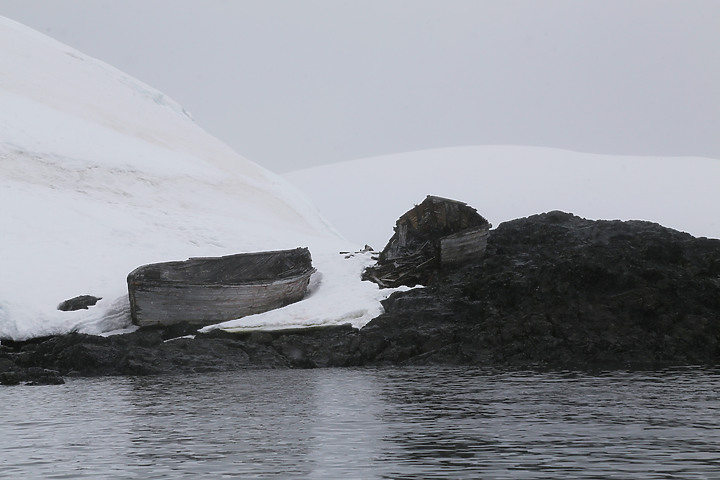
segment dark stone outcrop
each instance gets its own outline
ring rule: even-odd
[[[426,287],[393,294],[384,302],[385,312],[358,331],[350,326],[233,334],[218,330],[203,334],[186,324],[163,327],[144,327],[133,333],[108,337],[73,334],[23,342],[4,342],[0,347],[0,384],[52,382],[63,376],[120,375],[203,372],[249,368],[303,368],[375,365],[465,365],[570,368],[653,368],[665,365],[720,364],[720,240],[699,238],[644,221],[589,221],[564,212],[551,212],[505,223],[489,233],[485,255],[471,263],[437,268]]]
[[[720,240],[697,238],[649,222],[589,221],[567,213],[552,212],[504,223],[490,234],[485,257],[475,264],[442,273],[428,288],[393,294],[384,304],[386,312],[363,328],[364,344],[377,343],[378,349],[369,355],[377,362],[412,364],[541,365],[568,367],[604,366],[613,367],[644,367],[685,364],[717,364],[720,360]]]
[[[142,375],[170,373],[191,373],[234,370],[248,368],[309,368],[335,366],[358,365],[362,363],[357,353],[358,330],[345,326],[264,332],[230,333],[221,330],[199,333],[195,331],[197,327],[185,323],[166,327],[143,327],[132,333],[105,337],[76,333],[48,338],[40,341],[6,342],[0,355],[0,383],[13,384],[35,381],[41,370],[65,376]]]
[[[63,311],[74,311],[82,309],[87,309],[91,306],[94,306],[103,297],[97,297],[90,295],[82,295],[66,300],[62,302],[58,305],[57,309]]]
[[[0,358],[0,385],[16,385],[20,384],[33,385],[56,385],[66,383],[58,371],[39,367],[29,367],[25,368],[19,367],[6,358]]]

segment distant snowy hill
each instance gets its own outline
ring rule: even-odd
[[[353,322],[360,325],[382,311],[377,300],[382,296],[373,285],[358,280],[364,258],[344,259],[337,251],[352,248],[324,222],[313,205],[283,179],[234,153],[231,149],[198,127],[181,107],[161,93],[111,67],[10,20],[0,17],[0,225],[0,338],[20,339],[75,330],[98,333],[129,326],[126,275],[140,264],[192,257],[309,246],[319,272],[313,279],[313,295],[301,305],[244,320],[240,325],[274,326]],[[100,295],[104,299],[87,311],[59,312],[55,307],[63,300],[82,294]]]
[[[291,172],[283,175],[306,192],[330,222],[350,239],[382,250],[391,235],[395,220],[413,205],[421,202],[428,193],[468,202],[495,226],[504,221],[552,210],[563,210],[591,219],[638,219],[651,221],[698,236],[720,238],[720,159],[692,157],[641,157],[598,155],[548,148],[513,146],[470,146],[405,153],[350,161]]]

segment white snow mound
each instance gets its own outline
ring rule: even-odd
[[[140,264],[196,257],[309,246],[318,270],[313,298],[316,311],[303,305],[299,314],[287,307],[283,318],[271,318],[273,329],[288,322],[295,325],[350,322],[360,327],[378,313],[379,299],[388,294],[359,279],[356,262],[337,254],[353,248],[327,224],[307,198],[283,179],[245,159],[197,126],[180,106],[160,92],[103,63],[10,20],[0,17],[0,219],[0,338],[18,339],[76,331],[99,334],[130,326],[126,275]],[[89,310],[59,312],[58,303],[84,293],[104,298]],[[247,321],[262,328],[262,315]],[[345,282],[326,289],[329,281]],[[325,303],[323,291],[331,292]]]

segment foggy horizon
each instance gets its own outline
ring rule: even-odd
[[[540,3],[523,1],[372,1],[359,4],[350,1],[264,2],[127,1],[122,3],[81,0],[51,3],[32,0],[0,0],[0,13],[112,65],[169,95],[190,111],[198,124],[247,158],[277,172],[354,159],[418,150],[470,145],[529,145],[617,155],[720,157],[720,32],[720,3],[702,0],[613,2],[553,0]]]

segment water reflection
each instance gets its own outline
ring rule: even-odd
[[[281,370],[256,371],[183,377],[146,378],[136,380],[132,390],[134,426],[132,434],[133,449],[128,456],[145,477],[169,471],[199,476],[231,476],[241,472],[270,470],[280,477],[305,473],[298,469],[312,447],[309,421],[315,408],[318,378],[304,373]]]
[[[720,431],[720,374],[717,370],[689,369],[660,372],[617,372],[593,375],[568,372],[545,373],[461,368],[411,368],[397,369],[265,370],[206,375],[132,378],[74,379],[62,386],[1,388],[0,393],[4,424],[0,432],[2,474],[13,478],[369,478],[666,478],[712,478],[718,470]]]
[[[385,448],[383,444],[386,433],[386,426],[379,419],[386,408],[380,397],[381,383],[375,370],[358,370],[328,369],[315,373],[319,380],[311,431],[312,445],[308,459],[311,469],[308,478],[340,478],[349,474],[355,478],[373,478],[373,474],[379,466],[377,460]]]
[[[717,394],[708,401],[707,391],[699,386],[709,380],[716,394],[719,377],[713,371],[697,372],[619,373],[597,376],[562,373],[498,372],[476,369],[449,370],[435,369],[433,373],[398,370],[387,376],[394,386],[386,390],[385,399],[392,405],[382,419],[394,432],[392,443],[402,448],[392,454],[393,459],[399,466],[387,478],[408,478],[427,470],[441,472],[452,477],[479,478],[536,478],[542,474],[580,478],[608,477],[609,473],[635,478],[662,478],[669,474],[689,475],[693,470],[711,472],[719,458],[713,444],[720,439]],[[407,381],[416,376],[422,377],[422,382]],[[702,405],[703,409],[695,409],[694,404]]]
[[[127,404],[122,393],[128,380],[114,379],[112,383],[104,380],[84,380],[80,383],[72,381],[60,386],[20,387],[0,389],[0,401],[3,417],[3,426],[0,430],[1,472],[9,478],[93,478],[93,472],[103,471],[111,475],[123,472],[124,468],[117,465],[121,460],[127,444],[124,423],[116,421],[117,413],[127,410]]]

